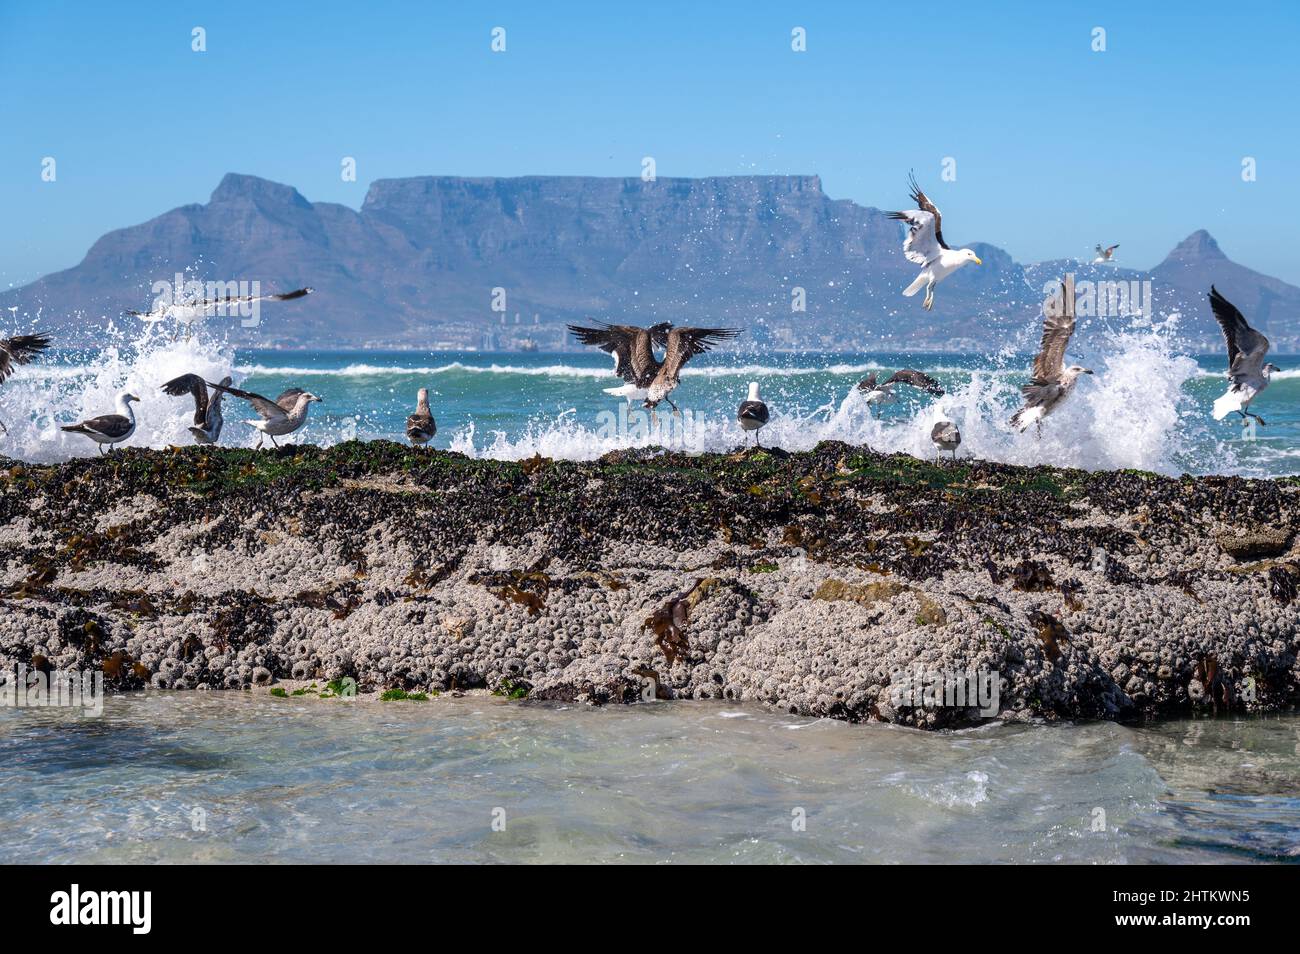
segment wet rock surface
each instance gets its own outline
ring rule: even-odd
[[[203,448],[124,452],[42,468],[0,459],[0,666],[103,671],[109,688],[235,689],[287,680],[355,678],[363,689],[427,691],[486,688],[534,698],[598,703],[673,698],[752,700],[802,714],[943,728],[981,721],[979,709],[958,697],[946,705],[897,691],[922,673],[943,679],[978,670],[998,674],[997,718],[1112,719],[1218,711],[1279,711],[1300,702],[1298,482],[1026,468],[972,461],[932,463],[829,442],[811,452],[689,456],[659,451],[621,451],[594,462],[477,460],[379,441],[259,452]]]

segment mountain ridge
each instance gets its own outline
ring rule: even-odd
[[[764,347],[850,350],[872,347],[967,350],[1034,327],[1044,284],[1065,268],[1094,281],[1152,281],[1156,311],[1180,310],[1187,339],[1212,347],[1219,338],[1204,297],[1213,282],[1278,344],[1300,345],[1300,289],[1231,261],[1207,231],[1197,230],[1175,246],[1160,264],[1146,271],[1065,261],[1021,264],[997,245],[970,242],[986,264],[962,269],[940,285],[933,313],[899,294],[917,271],[901,254],[902,227],[880,209],[826,196],[818,175],[638,179],[576,176],[471,177],[422,176],[372,181],[360,208],[309,200],[291,185],[233,171],[222,177],[206,203],[188,204],[100,237],[77,265],[0,294],[0,305],[30,318],[38,310],[57,334],[90,334],[123,311],[149,305],[152,283],[182,272],[201,281],[258,281],[265,292],[312,284],[318,293],[302,303],[264,309],[261,328],[232,336],[265,345],[300,346],[324,340],[348,346],[463,347],[567,346],[564,324],[593,318],[740,323]]]

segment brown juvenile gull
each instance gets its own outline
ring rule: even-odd
[[[279,447],[275,438],[294,432],[304,424],[307,418],[308,408],[311,403],[322,402],[321,398],[300,388],[289,388],[273,401],[255,393],[209,382],[209,386],[247,401],[260,416],[262,420],[247,420],[243,422],[259,430],[258,449],[262,446],[263,435],[270,437],[274,446]]]
[[[653,411],[659,402],[667,400],[676,415],[681,412],[668,396],[678,385],[682,367],[692,356],[709,351],[714,345],[739,335],[739,329],[713,328],[675,327],[668,332],[664,359],[655,376],[648,386],[643,406]]]
[[[140,400],[137,396],[129,392],[123,391],[117,397],[116,401],[118,413],[105,415],[85,420],[76,424],[60,426],[62,431],[82,434],[90,438],[100,445],[99,450],[101,455],[105,453],[103,445],[108,445],[111,451],[112,445],[125,441],[131,437],[136,427],[136,421],[130,404]]]
[[[937,422],[931,430],[931,439],[936,447],[936,460],[942,451],[951,451],[954,462],[956,458],[956,452],[961,442],[961,434],[956,424],[949,420],[944,419]]]
[[[188,428],[199,444],[213,444],[217,442],[223,426],[223,418],[221,407],[223,392],[215,387],[210,395],[206,382],[198,374],[188,373],[162,384],[162,390],[172,396],[192,395],[195,407],[192,425]],[[226,375],[220,383],[220,387],[228,387],[232,382],[232,378]]]
[[[1264,335],[1249,326],[1241,312],[1211,286],[1210,301],[1214,315],[1224,334],[1228,351],[1230,388],[1214,402],[1213,416],[1216,421],[1235,411],[1240,414],[1244,424],[1248,418],[1253,418],[1261,425],[1266,424],[1262,418],[1247,409],[1252,401],[1268,386],[1272,373],[1282,371],[1279,367],[1263,360],[1271,345]]]
[[[1064,366],[1064,353],[1075,328],[1076,318],[1074,281],[1068,276],[1061,284],[1060,296],[1049,299],[1044,306],[1044,325],[1039,354],[1034,359],[1031,382],[1022,388],[1026,404],[1011,417],[1012,426],[1023,432],[1033,423],[1041,436],[1041,421],[1067,398],[1074,388],[1080,374],[1093,374],[1092,370],[1076,365]]]
[[[419,388],[417,398],[417,407],[415,412],[408,416],[406,423],[406,434],[411,443],[417,445],[424,445],[436,435],[436,423],[431,413],[428,400],[428,388]]]
[[[935,396],[943,396],[945,392],[935,379],[919,371],[911,369],[903,369],[894,373],[883,383],[878,382],[876,372],[872,372],[856,386],[863,393],[869,408],[874,414],[874,408],[878,405],[886,405],[895,403],[897,399],[893,385],[904,384],[915,387]]]
[[[647,328],[629,325],[602,324],[595,328],[573,325],[567,327],[581,343],[597,347],[613,356],[615,364],[614,373],[623,379],[625,384],[620,387],[603,389],[607,394],[624,397],[629,401],[645,399],[648,387],[658,373],[662,364],[654,355],[654,346],[665,347],[671,323],[661,322]]]
[[[1092,264],[1102,264],[1112,262],[1115,250],[1119,247],[1119,243],[1106,247],[1099,244],[1096,247],[1097,257],[1093,260]]]
[[[19,335],[5,339],[0,339],[0,384],[8,379],[16,366],[27,364],[47,348],[51,340],[48,335],[41,333],[29,335]],[[0,432],[7,432],[7,427],[0,421]]]
[[[748,398],[740,403],[737,414],[738,420],[743,430],[754,432],[755,446],[761,446],[758,437],[758,431],[769,422],[769,409],[759,396],[759,382],[749,382]]]
[[[923,286],[927,290],[923,306],[927,311],[933,307],[934,287],[950,274],[970,262],[982,265],[981,259],[969,248],[952,250],[943,239],[941,215],[935,204],[921,191],[913,175],[910,179],[911,196],[919,209],[887,213],[890,218],[908,222],[909,229],[904,244],[904,255],[910,261],[923,267],[921,273],[902,293],[907,297],[914,296]]]

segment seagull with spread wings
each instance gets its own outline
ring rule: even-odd
[[[874,412],[874,407],[896,403],[897,399],[894,386],[898,384],[905,384],[919,389],[936,396],[943,396],[945,392],[935,379],[919,371],[912,369],[903,369],[893,373],[884,383],[878,382],[877,374],[873,371],[857,385],[858,390],[863,392],[869,409]]]
[[[1119,247],[1119,242],[1106,248],[1099,244],[1096,247],[1097,257],[1093,260],[1092,264],[1103,264],[1112,262],[1115,250]]]
[[[247,401],[260,416],[262,420],[247,420],[243,422],[257,429],[259,433],[257,448],[261,448],[263,435],[270,437],[274,446],[278,447],[275,437],[289,434],[297,430],[306,422],[309,405],[323,401],[320,397],[296,387],[286,390],[273,401],[255,393],[234,388],[228,385],[208,383],[210,387]]]
[[[149,312],[126,310],[125,315],[139,318],[143,321],[153,323],[172,318],[187,324],[198,318],[210,317],[219,313],[233,316],[240,313],[237,308],[263,301],[285,301],[299,299],[312,293],[314,289],[309,286],[285,293],[258,295],[230,295],[216,298],[169,302],[160,297]]]
[[[10,377],[16,366],[27,364],[49,347],[51,340],[48,335],[39,333],[30,335],[19,335],[5,339],[0,339],[0,384]],[[0,432],[7,432],[7,427],[0,421]]]
[[[1024,405],[1011,419],[1012,426],[1023,432],[1033,423],[1041,436],[1041,420],[1057,408],[1072,392],[1080,375],[1095,373],[1090,369],[1078,365],[1064,366],[1064,354],[1076,325],[1075,289],[1072,276],[1068,276],[1062,283],[1059,297],[1053,296],[1044,304],[1044,323],[1040,350],[1033,363],[1031,382],[1022,388],[1025,399]]]
[[[581,343],[597,347],[613,356],[615,365],[614,372],[626,382],[620,387],[603,389],[609,394],[624,397],[629,401],[645,399],[648,387],[658,373],[662,364],[654,354],[654,346],[665,347],[672,323],[660,322],[648,328],[603,323],[595,328],[573,325],[567,327]]]
[[[910,180],[912,198],[919,208],[915,210],[888,212],[890,219],[905,221],[908,225],[908,233],[903,245],[905,258],[922,267],[921,274],[902,292],[905,297],[913,296],[924,286],[926,290],[924,306],[927,311],[933,307],[934,287],[947,276],[969,262],[982,265],[981,259],[969,248],[952,250],[944,240],[941,228],[942,222],[939,210],[920,188],[913,175]]]
[[[653,411],[657,404],[666,400],[673,409],[675,415],[681,413],[668,396],[678,385],[682,368],[692,356],[707,352],[715,345],[735,337],[740,333],[739,329],[723,328],[708,328],[674,327],[668,332],[664,359],[653,379],[648,385],[643,406]]]
[[[188,394],[192,395],[195,406],[192,425],[188,428],[199,444],[213,444],[217,442],[223,426],[223,418],[221,407],[223,392],[221,388],[230,387],[233,378],[226,376],[210,394],[206,381],[200,376],[189,372],[163,384],[161,389],[170,396],[179,397]]]
[[[1253,418],[1261,425],[1266,424],[1263,419],[1247,409],[1252,401],[1268,386],[1271,374],[1280,371],[1279,367],[1263,361],[1270,347],[1268,339],[1262,334],[1249,326],[1241,312],[1219,293],[1213,285],[1209,296],[1213,313],[1225,336],[1229,362],[1228,376],[1231,382],[1229,390],[1214,402],[1213,413],[1214,420],[1221,420],[1234,411],[1241,415],[1244,424],[1248,418]]]

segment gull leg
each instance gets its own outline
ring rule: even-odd
[[[673,415],[677,417],[681,417],[681,412],[673,402],[669,398],[665,398],[673,409]]]
[[[278,448],[278,443],[275,438],[275,435],[268,435],[270,438],[274,447]]]
[[[931,310],[934,302],[934,283],[932,282],[926,286],[926,295],[923,303],[925,310]]]

